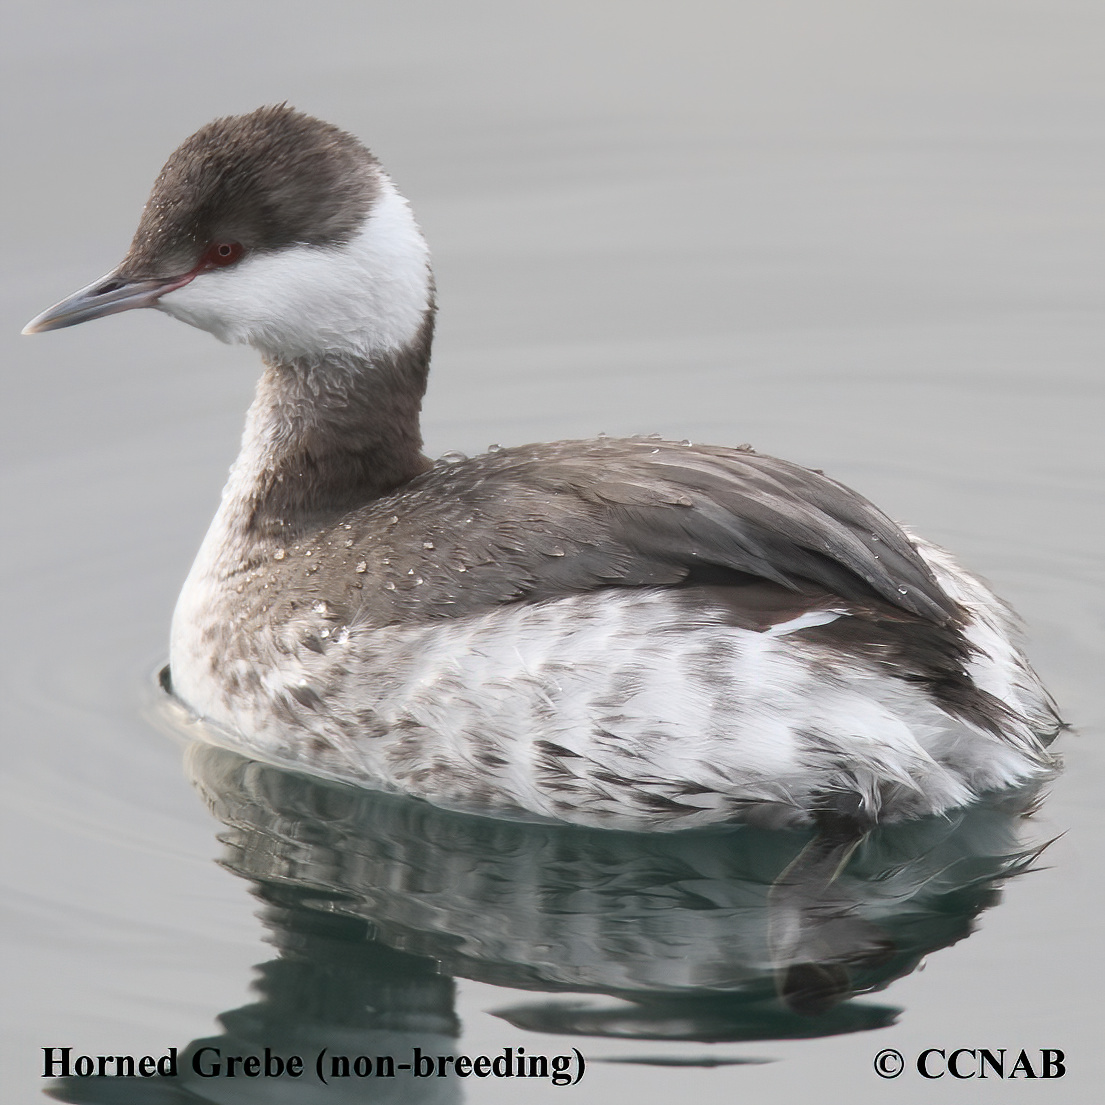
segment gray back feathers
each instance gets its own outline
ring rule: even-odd
[[[340,524],[341,545],[352,539],[351,552],[385,560],[396,587],[379,597],[388,609],[365,610],[369,621],[471,614],[504,602],[545,600],[603,587],[725,582],[734,574],[756,576],[795,590],[820,589],[860,603],[876,598],[940,626],[956,622],[960,613],[899,527],[863,497],[823,475],[777,459],[735,449],[684,446],[649,440],[599,440],[523,446],[435,468],[397,492],[345,517]],[[412,577],[421,580],[417,590],[408,589]]]

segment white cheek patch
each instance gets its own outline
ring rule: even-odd
[[[269,359],[281,361],[339,356],[365,357],[409,346],[421,328],[432,296],[428,249],[407,203],[387,178],[360,232],[345,245],[334,247],[293,246],[276,252],[251,256],[234,266],[203,273],[187,285],[160,298],[158,308],[227,342],[252,344]]]

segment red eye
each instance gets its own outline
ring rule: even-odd
[[[238,242],[218,242],[210,245],[205,251],[201,260],[201,267],[224,267],[232,264],[239,260],[243,253],[243,248]]]

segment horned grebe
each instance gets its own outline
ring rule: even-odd
[[[137,307],[154,307],[230,342],[250,342],[266,365],[221,504],[182,591],[173,619],[170,662],[175,694],[242,751],[319,774],[417,795],[440,805],[622,828],[674,828],[741,819],[788,826],[835,814],[862,824],[924,815],[967,803],[978,793],[1040,777],[1056,764],[1047,747],[1060,725],[1051,702],[1020,648],[1011,611],[944,552],[907,533],[859,495],[822,474],[747,450],[648,439],[571,441],[506,448],[473,458],[432,463],[421,452],[419,413],[427,376],[436,303],[427,247],[407,205],[372,154],[350,135],[283,105],[209,123],[174,152],[156,181],[129,251],[116,270],[32,320],[25,332],[50,330]]]

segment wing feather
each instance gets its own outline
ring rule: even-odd
[[[355,544],[377,541],[380,530],[409,576],[417,573],[426,584],[411,605],[453,617],[515,600],[543,600],[603,587],[675,584],[717,570],[755,576],[794,590],[825,589],[848,600],[862,602],[875,597],[937,625],[957,625],[962,615],[901,528],[859,494],[819,472],[742,449],[691,447],[648,439],[602,440],[518,447],[434,468],[393,499],[384,499],[350,516]],[[391,601],[402,606],[405,589],[397,588]]]

